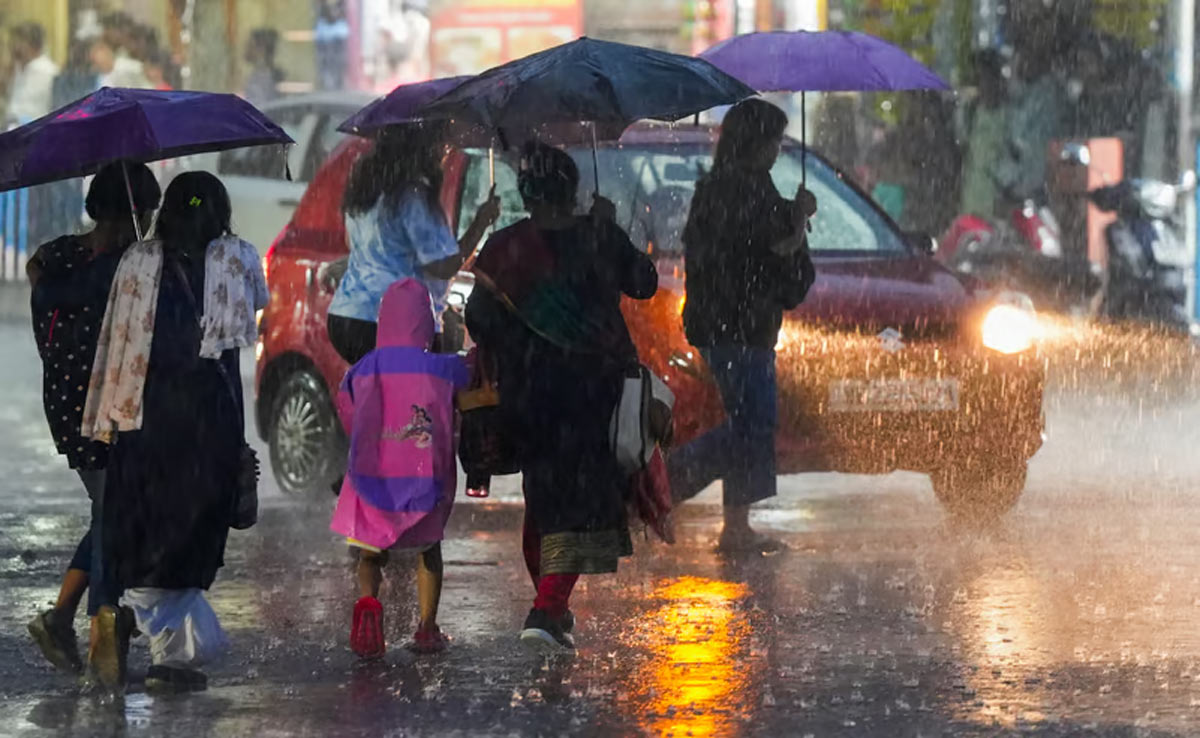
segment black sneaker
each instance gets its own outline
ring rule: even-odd
[[[27,626],[30,634],[46,659],[57,668],[68,673],[79,674],[83,666],[78,646],[76,634],[71,622],[67,620],[56,610],[50,609],[37,615]]]
[[[145,688],[147,693],[163,694],[174,694],[207,690],[207,677],[202,671],[158,665],[151,665],[148,670],[145,680]]]
[[[534,652],[547,655],[556,654],[573,653],[575,648],[573,640],[565,631],[561,620],[550,617],[545,611],[534,608],[529,613],[519,637],[521,643]]]
[[[573,612],[568,609],[564,615],[559,621],[563,631],[567,634],[572,634],[576,623],[576,620]]]

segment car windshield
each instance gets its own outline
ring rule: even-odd
[[[700,144],[669,145],[653,144],[601,148],[597,153],[600,193],[616,204],[619,222],[638,247],[659,257],[682,253],[681,237],[697,179],[712,166],[711,147]],[[893,224],[865,197],[841,179],[840,174],[815,155],[807,157],[807,186],[818,199],[818,213],[813,219],[809,242],[813,251],[885,255],[907,254],[907,247]],[[496,157],[494,178],[502,203],[501,228],[525,216],[516,185],[516,175],[510,161]],[[465,229],[471,213],[486,197],[492,175],[486,163],[486,152],[472,152],[473,165],[465,183],[463,207],[472,210],[460,218],[460,229]],[[785,198],[794,195],[804,178],[799,146],[789,146],[782,152],[771,173],[778,190]],[[585,210],[590,204],[596,173],[590,148],[571,149],[581,173],[580,207]]]

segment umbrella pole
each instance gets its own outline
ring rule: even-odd
[[[489,184],[490,188],[494,188],[495,184],[495,170],[494,147],[489,146],[488,153],[489,175]]]
[[[590,124],[592,139],[592,152],[594,179],[594,196],[599,197],[600,193],[598,165],[597,142],[596,125],[593,120]]]
[[[806,124],[806,96],[804,91],[801,91],[801,132],[802,136],[801,141],[802,175],[802,186],[806,188],[806,155],[807,151],[806,144],[807,129]]]
[[[138,241],[142,241],[144,236],[142,232],[140,220],[132,190],[127,164],[124,160],[121,165],[127,195],[130,204],[135,234]]]

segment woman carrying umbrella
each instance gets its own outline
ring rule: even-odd
[[[775,354],[783,311],[793,309],[803,300],[816,275],[807,249],[806,222],[816,211],[815,197],[801,187],[790,201],[776,191],[770,171],[778,155],[788,120],[782,109],[758,99],[737,103],[725,117],[711,172],[698,183],[683,236],[687,266],[684,326],[689,342],[700,349],[718,384],[728,417],[726,424],[673,453],[669,460],[673,492],[678,500],[690,499],[718,478],[724,479],[724,525],[718,548],[725,551],[778,550],[783,544],[756,534],[749,525],[749,506],[776,494],[774,435],[777,421]]]
[[[65,575],[56,604],[30,621],[29,630],[48,660],[66,671],[79,672],[83,666],[72,625],[84,592],[89,593],[87,611],[92,620],[89,661],[102,656],[102,635],[111,642],[115,626],[119,593],[109,586],[100,554],[99,531],[108,447],[81,436],[82,413],[105,306],[122,253],[136,239],[132,211],[139,213],[142,228],[148,228],[162,196],[159,186],[148,166],[116,163],[103,167],[90,184],[85,209],[97,225],[83,236],[65,235],[38,248],[26,267],[32,287],[31,299],[34,333],[43,364],[43,395],[46,418],[58,450],[77,473],[92,503],[92,525],[80,542]],[[131,185],[126,191],[126,171]]]
[[[225,188],[214,175],[198,171],[177,175],[165,192],[155,240],[137,243],[123,257],[107,307],[84,415],[84,434],[111,442],[102,525],[105,560],[151,642],[152,665],[146,679],[147,689],[170,690],[204,689],[207,680],[194,668],[222,650],[224,638],[201,592],[211,586],[221,565],[237,492],[243,483],[244,413],[237,349],[254,342],[254,312],[266,305],[267,293],[255,249],[230,233],[231,204]],[[123,681],[129,622],[122,625],[115,668],[100,674],[103,686],[118,689]]]
[[[348,182],[342,206],[351,250],[346,271],[330,306],[327,326],[332,345],[348,363],[353,364],[375,348],[379,304],[389,285],[399,280],[413,277],[424,283],[431,293],[435,324],[440,334],[448,282],[477,246],[487,228],[500,216],[499,199],[493,195],[481,206],[462,238],[456,241],[440,203],[443,161],[446,151],[445,126],[435,123],[386,128],[377,139],[374,148],[355,165]]]
[[[467,325],[474,339],[497,360],[502,416],[515,443],[524,480],[526,511],[523,551],[537,594],[520,640],[538,650],[573,650],[568,600],[579,575],[615,572],[620,558],[633,552],[625,514],[630,481],[618,464],[608,437],[609,420],[620,395],[624,370],[638,358],[620,309],[621,295],[648,300],[657,290],[657,272],[648,257],[637,250],[611,218],[611,202],[598,198],[591,217],[574,215],[580,173],[570,155],[543,144],[527,145],[517,181],[530,217],[501,231],[489,239],[476,264],[476,275],[484,288],[474,290],[466,310]]]

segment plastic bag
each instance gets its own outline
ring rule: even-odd
[[[138,628],[149,637],[152,663],[163,666],[194,669],[218,658],[228,649],[228,639],[220,624],[216,614],[200,589],[177,589],[137,588],[125,591],[123,602],[134,610]]]

